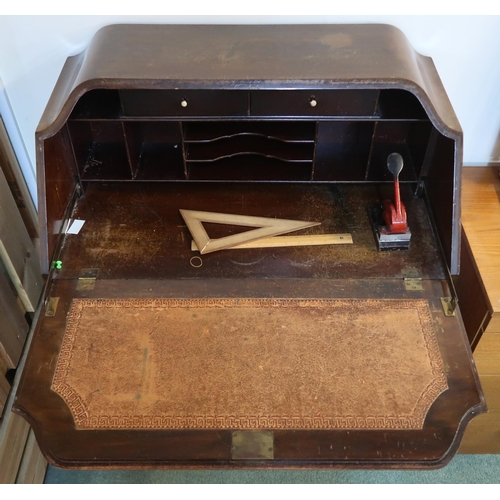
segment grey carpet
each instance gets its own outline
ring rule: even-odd
[[[169,470],[135,471],[116,470],[112,471],[74,471],[57,469],[49,466],[45,480],[45,484],[201,484],[246,483],[288,484],[295,483],[304,484],[308,483],[325,484],[414,484],[418,483],[431,484],[500,484],[500,455],[457,455],[448,466],[438,470],[428,471],[413,470],[409,471],[340,470],[324,471],[297,471],[277,470],[256,471],[212,470]]]

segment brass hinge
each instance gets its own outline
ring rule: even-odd
[[[55,316],[57,309],[59,298],[60,297],[51,297],[46,300],[45,316],[50,317],[51,317]]]
[[[408,291],[420,291],[424,290],[421,278],[404,278],[404,282],[405,288]]]
[[[455,300],[449,297],[441,297],[440,299],[441,303],[445,316],[455,316],[455,312],[456,306]]]
[[[231,454],[233,460],[242,459],[274,459],[274,433],[271,431],[234,431],[232,434],[232,443]]]
[[[85,268],[81,270],[80,274],[76,288],[77,291],[93,290],[97,279],[98,272],[99,270],[95,268]]]

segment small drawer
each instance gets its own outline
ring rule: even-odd
[[[285,90],[251,91],[251,116],[332,116],[374,116],[376,111],[378,90],[363,89],[359,90],[337,89],[333,90]]]
[[[146,90],[120,90],[123,115],[128,116],[244,116],[248,114],[248,92],[236,90],[167,90],[146,89]]]

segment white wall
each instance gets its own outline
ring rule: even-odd
[[[82,51],[96,31],[103,25],[121,23],[265,24],[284,23],[387,23],[397,26],[405,33],[416,50],[432,57],[464,131],[464,164],[469,165],[484,165],[490,163],[500,163],[500,16],[335,16],[331,15],[315,16],[172,16],[104,16],[0,16],[0,75],[21,136],[25,143],[27,156],[23,152],[18,140],[14,146],[19,156],[31,191],[34,196],[34,132],[66,57]],[[0,111],[3,115],[10,112],[0,96]],[[10,134],[16,135],[14,120],[7,120]]]

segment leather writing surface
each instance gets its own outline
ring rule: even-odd
[[[178,299],[149,300],[74,299],[69,316],[52,387],[69,404],[77,429],[186,429],[301,429],[362,428],[385,429],[421,429],[429,407],[448,386],[427,303],[423,300]]]

